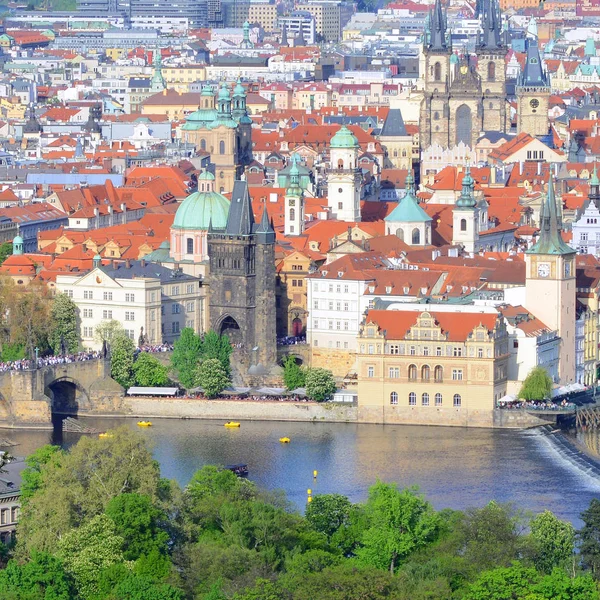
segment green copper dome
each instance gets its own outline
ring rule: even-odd
[[[209,171],[204,171],[199,175],[198,180],[201,181],[213,181],[215,180],[215,176]]]
[[[594,168],[591,176],[589,181],[589,185],[592,186],[600,186],[600,179],[599,181],[596,165],[594,165]]]
[[[238,79],[233,91],[233,96],[244,96],[246,92],[244,87],[242,84],[240,79]]]
[[[224,229],[226,225],[230,202],[222,195],[213,191],[203,192],[195,192],[188,196],[182,203],[177,210],[173,224],[173,228],[177,229],[192,230],[208,230],[210,223],[215,228]]]
[[[214,92],[212,86],[208,84],[206,84],[202,87],[201,94],[203,96],[214,96]]]
[[[354,135],[346,126],[347,125],[342,125],[339,131],[335,134],[331,140],[330,145],[331,148],[357,148],[359,145],[357,138]]]
[[[229,89],[225,83],[223,83],[219,91],[218,98],[220,100],[230,100],[230,93]]]
[[[218,116],[217,110],[212,108],[204,109],[200,108],[186,116],[185,121],[186,121],[182,128],[185,130],[193,130],[213,122]]]

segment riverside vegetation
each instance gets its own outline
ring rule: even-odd
[[[509,506],[492,502],[484,507],[462,511],[436,510],[414,489],[399,489],[393,484],[374,482],[364,503],[355,503],[340,494],[316,495],[303,516],[294,510],[281,493],[261,491],[252,482],[212,465],[198,469],[185,489],[160,477],[159,467],[141,434],[122,426],[103,439],[84,437],[68,451],[46,445],[28,457],[22,485],[22,510],[15,546],[3,548],[0,575],[0,597],[4,600],[323,600],[592,600],[599,599],[600,559],[600,501],[594,500],[582,516],[583,526],[579,532],[549,512],[527,516]]]

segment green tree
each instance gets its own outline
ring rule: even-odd
[[[207,398],[212,398],[217,397],[230,382],[226,372],[221,363],[217,358],[204,360],[198,368],[198,382]]]
[[[100,573],[109,566],[124,561],[122,550],[124,539],[118,534],[114,521],[106,515],[97,515],[80,527],[67,532],[58,542],[57,556],[63,560],[66,572],[73,577],[80,597],[85,600],[92,598],[99,592]]]
[[[113,320],[102,321],[102,322],[94,328],[94,337],[95,341],[101,344],[105,341],[110,344],[115,339],[119,337],[128,337],[121,323],[113,319]]]
[[[49,335],[49,343],[55,355],[61,354],[63,340],[68,353],[76,353],[79,347],[79,337],[77,325],[77,307],[71,298],[69,298],[66,294],[60,293],[53,299],[51,311],[52,328]]]
[[[167,385],[169,381],[168,372],[168,368],[163,364],[154,356],[146,352],[140,352],[133,364],[133,372],[135,377],[135,381],[137,385],[145,387],[163,386]]]
[[[593,498],[590,503],[589,507],[581,515],[581,519],[585,525],[578,531],[579,545],[583,566],[591,571],[593,576],[596,580],[600,579],[600,500]]]
[[[182,591],[166,583],[156,583],[145,577],[135,574],[130,574],[118,582],[113,590],[107,590],[107,596],[102,596],[102,600],[184,600],[184,595]]]
[[[307,395],[309,398],[318,402],[322,402],[327,400],[336,392],[336,384],[332,372],[326,369],[320,368],[315,368],[308,371],[305,382]]]
[[[52,445],[46,445],[39,448],[25,458],[26,468],[22,471],[21,496],[20,496],[22,504],[27,502],[43,485],[43,479],[42,474],[43,468],[51,462],[53,462],[55,466],[59,465],[63,453],[60,447]]]
[[[180,336],[175,342],[171,360],[171,367],[183,387],[190,389],[198,386],[198,364],[201,357],[202,347],[202,341],[192,328],[184,328],[181,332]]]
[[[294,356],[288,355],[284,363],[283,379],[285,386],[288,391],[291,391],[304,386],[306,382],[306,372],[298,365]]]
[[[393,574],[398,566],[408,555],[436,539],[440,526],[440,519],[429,504],[413,489],[398,490],[395,484],[378,482],[369,489],[369,495],[365,510],[368,521],[368,526],[363,535],[362,544],[356,551],[357,556],[363,564],[389,570]]]
[[[8,362],[20,360],[25,358],[25,346],[21,343],[5,343],[2,347],[1,361]]]
[[[571,524],[560,520],[550,511],[545,511],[535,516],[530,523],[531,536],[534,547],[534,562],[537,569],[548,574],[556,567],[565,567],[574,555],[575,531]]]
[[[77,597],[72,578],[66,572],[61,560],[47,553],[41,553],[33,552],[30,560],[22,564],[14,560],[10,561],[5,569],[0,571],[0,597],[4,600],[71,600]]]
[[[125,335],[116,335],[111,342],[111,377],[126,389],[135,384],[134,365],[134,360],[135,346],[132,340]]]
[[[549,398],[551,393],[553,382],[545,368],[537,366],[533,368],[529,373],[523,383],[518,397],[528,400],[541,400],[545,398]]]
[[[6,259],[13,254],[13,246],[12,242],[5,242],[1,244],[0,245],[0,265],[3,264]]]
[[[305,517],[312,527],[317,531],[324,534],[329,538],[337,532],[339,528],[348,523],[352,507],[351,503],[347,497],[339,494],[323,494],[314,496],[312,501],[307,507],[305,513]]]
[[[218,359],[223,367],[228,377],[231,375],[230,357],[232,352],[232,347],[229,338],[225,335],[220,336],[215,331],[208,331],[202,340],[201,355],[202,360],[213,359]]]
[[[59,539],[72,529],[78,527],[91,518],[103,512],[111,499],[124,493],[140,493],[157,500],[160,481],[158,464],[153,459],[141,434],[124,426],[111,431],[112,437],[104,439],[84,437],[58,460],[50,460],[39,466],[39,476],[35,481],[35,490],[23,506],[19,523],[19,535],[17,543],[17,551],[20,557],[26,557],[31,550],[55,551]]]

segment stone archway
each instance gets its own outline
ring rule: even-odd
[[[62,420],[67,417],[77,417],[79,410],[89,404],[89,399],[86,390],[76,381],[68,377],[62,377],[52,381],[46,385],[45,394],[50,400],[50,405],[53,422]]]
[[[239,325],[235,319],[229,315],[226,315],[221,321],[218,330],[220,335],[227,335],[230,341],[234,345],[238,345],[243,343],[243,337],[241,329]]]

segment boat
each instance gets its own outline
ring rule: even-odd
[[[247,464],[237,464],[233,465],[229,465],[225,466],[225,469],[228,470],[232,471],[233,473],[239,477],[247,477],[248,475],[248,468]]]
[[[282,443],[290,443],[290,441],[291,441],[289,437],[282,437],[278,440]]]
[[[100,438],[112,438],[114,434],[106,432],[102,432],[97,436]]]
[[[240,423],[239,422],[235,422],[229,421],[224,424],[224,427],[229,428],[238,428],[240,427]]]
[[[150,427],[152,426],[152,422],[148,421],[138,421],[137,424],[138,426],[143,427]]]

